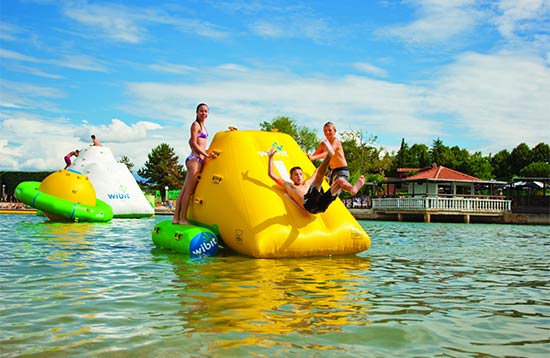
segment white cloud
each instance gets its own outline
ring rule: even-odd
[[[0,158],[1,168],[15,170],[50,170],[63,167],[63,156],[78,146],[72,137],[70,125],[64,119],[46,118],[23,112],[0,112],[0,131],[1,135]]]
[[[291,36],[287,32],[282,24],[277,24],[264,20],[260,20],[250,25],[250,29],[255,33],[260,36],[264,37],[281,38],[287,36]]]
[[[107,125],[93,125],[86,122],[76,125],[67,119],[51,119],[28,114],[2,113],[0,159],[4,160],[3,165],[18,165],[26,169],[38,157],[35,169],[54,169],[62,165],[62,156],[79,145],[89,145],[89,134],[96,134],[104,145],[109,146],[117,158],[126,154],[140,169],[153,148],[163,142],[173,146],[181,159],[188,154],[189,126],[194,119],[196,106],[200,101],[210,104],[210,115],[206,125],[210,134],[225,130],[231,125],[241,129],[259,129],[259,124],[280,115],[289,116],[300,124],[316,130],[321,137],[321,125],[328,120],[335,122],[339,131],[358,130],[379,137],[379,143],[391,150],[404,136],[409,143],[423,143],[429,145],[439,136],[447,145],[455,145],[454,136],[469,137],[480,143],[479,148],[468,148],[486,153],[513,148],[522,142],[532,146],[550,137],[547,121],[550,101],[550,71],[543,59],[528,52],[501,52],[489,55],[471,52],[458,57],[455,62],[435,70],[432,81],[415,84],[403,84],[361,76],[316,76],[264,71],[229,64],[197,69],[193,82],[170,83],[150,82],[131,82],[126,84],[127,103],[123,106],[128,113],[153,120],[130,123],[121,119],[114,119]],[[10,87],[1,91],[21,99],[12,101],[22,108],[36,108],[34,96],[50,93],[51,98],[61,94],[46,87],[16,84],[2,81]]]
[[[292,17],[279,19],[273,18],[256,20],[249,25],[251,31],[257,35],[262,37],[279,38],[306,38],[318,42],[326,42],[332,38],[339,36],[340,30],[335,28],[331,28],[323,19],[317,18],[309,18],[302,16],[290,16]]]
[[[106,68],[100,62],[89,56],[84,55],[66,54],[62,57],[57,59],[44,59],[26,55],[16,52],[4,49],[0,49],[0,57],[19,62],[25,62],[39,64],[53,65],[64,68],[69,68],[86,71],[106,72]],[[35,71],[45,73],[40,70],[36,69]],[[54,74],[49,76],[55,76]]]
[[[162,62],[158,63],[152,64],[148,66],[152,71],[166,73],[183,75],[197,71],[197,69],[191,66],[179,64]]]
[[[495,20],[499,31],[506,38],[514,37],[517,32],[522,32],[526,27],[530,27],[534,25],[541,29],[546,26],[545,32],[548,33],[550,30],[547,22],[550,17],[550,2],[547,0],[502,0],[498,2],[497,7],[500,13]]]
[[[437,136],[451,141],[458,130],[462,136],[473,137],[483,144],[483,148],[470,148],[474,150],[495,151],[514,147],[522,141],[532,146],[550,137],[547,121],[550,110],[550,70],[540,58],[524,53],[503,52],[492,55],[469,53],[459,57],[455,63],[441,68],[434,75],[434,81],[415,85],[399,84],[360,76],[330,77],[299,76],[286,73],[253,71],[227,72],[206,69],[200,72],[210,73],[210,77],[196,78],[200,83],[173,84],[137,82],[128,84],[127,92],[131,101],[125,107],[137,115],[153,118],[160,118],[187,126],[193,118],[195,105],[203,100],[211,105],[211,120],[207,123],[211,131],[225,130],[229,124],[242,129],[258,129],[260,122],[270,120],[279,115],[286,115],[311,128],[319,128],[327,120],[334,120],[340,130],[364,129],[373,134],[384,133],[388,140],[404,137],[409,141],[430,144]]]
[[[18,64],[10,64],[5,66],[5,67],[11,71],[22,72],[20,73],[30,74],[35,76],[53,79],[60,79],[64,78],[64,76],[52,73],[45,72],[40,69],[36,67],[32,67]]]
[[[31,56],[24,55],[17,52],[4,49],[0,49],[0,57],[11,60],[26,62],[38,63],[41,61]]]
[[[483,12],[476,8],[474,0],[466,1],[431,1],[411,2],[416,7],[417,13],[417,19],[408,24],[384,28],[379,31],[379,35],[398,38],[406,43],[414,45],[438,44],[443,43],[471,31],[478,23]]]
[[[114,41],[135,44],[142,42],[149,37],[148,25],[167,25],[172,26],[179,31],[185,33],[190,33],[209,38],[222,39],[227,37],[226,33],[216,26],[206,21],[179,14],[175,14],[170,11],[178,7],[173,7],[165,10],[162,5],[150,8],[142,7],[135,7],[111,3],[97,4],[92,4],[85,2],[69,2],[64,8],[64,14],[71,19]],[[81,34],[85,37],[90,34]]]
[[[180,123],[184,120],[190,123],[195,105],[204,100],[211,105],[211,117],[216,119],[207,124],[215,130],[224,130],[230,124],[242,129],[258,129],[260,122],[270,120],[278,115],[288,115],[303,125],[319,129],[323,122],[329,119],[340,123],[340,127],[368,128],[371,132],[378,129],[402,134],[405,127],[410,136],[421,137],[437,135],[439,125],[423,117],[424,89],[374,80],[365,77],[351,76],[340,78],[329,78],[303,77],[282,73],[270,73],[250,70],[242,72],[240,77],[233,74],[227,77],[220,73],[218,77],[207,80],[200,79],[201,86],[194,84],[128,83],[128,93],[132,101],[125,107],[140,116],[160,118]],[[216,108],[223,109],[223,113],[216,112]]]
[[[474,53],[465,54],[459,58],[457,62],[444,68],[434,88],[431,106],[455,115],[457,129],[466,131],[471,136],[486,141],[491,150],[511,148],[524,141],[531,146],[550,138],[550,126],[548,121],[550,110],[550,70],[541,59],[524,54],[503,52],[492,55],[485,55]]]
[[[381,68],[366,62],[358,62],[353,64],[353,67],[362,72],[376,76],[381,77],[387,77],[389,73],[385,70]]]
[[[144,28],[140,27],[135,16],[133,16],[129,8],[123,6],[111,4],[101,5],[97,4],[77,3],[71,3],[63,10],[66,16],[86,26],[97,29],[114,40],[123,42],[134,43],[139,43],[146,32]]]
[[[137,122],[131,125],[129,125],[119,119],[112,119],[110,125],[92,126],[79,129],[74,133],[83,141],[89,140],[91,134],[95,134],[102,142],[119,143],[123,143],[127,144],[147,138],[151,131],[162,128],[159,124],[151,122],[143,121]]]
[[[20,28],[17,26],[4,22],[0,22],[0,40],[9,41],[16,41],[17,39],[17,35],[22,32]]]
[[[228,38],[227,32],[215,25],[209,22],[203,20],[189,19],[190,18],[182,19],[169,16],[160,20],[159,19],[159,23],[164,23],[170,25],[174,25],[175,28],[184,33],[190,33],[198,35],[202,37],[216,39],[224,39]]]
[[[182,142],[182,133],[178,134],[173,128],[164,128],[156,123],[143,121],[132,124],[128,124],[116,118],[108,126],[93,126],[83,123],[82,127],[76,125],[71,120],[63,118],[48,118],[24,112],[9,112],[5,111],[0,113],[0,170],[55,170],[64,167],[63,156],[72,150],[85,147],[91,144],[90,133],[95,133],[104,145],[109,147],[117,160],[125,154],[136,166],[135,170],[142,167],[148,155],[153,148],[163,142],[172,144]],[[180,157],[187,154],[180,148],[176,148]]]
[[[102,72],[107,72],[107,68],[99,61],[89,56],[76,54],[65,54],[61,59],[57,60],[48,61],[48,63],[52,63],[58,66],[63,67],[85,71]]]
[[[53,100],[64,96],[64,93],[52,87],[37,85],[30,83],[21,83],[5,80],[0,78],[0,107],[9,108],[17,108],[22,109],[29,108],[40,108],[44,110],[57,111],[57,105]]]
[[[412,0],[406,2],[415,9],[416,19],[410,23],[386,27],[378,31],[379,35],[397,38],[408,44],[420,46],[433,45],[444,45],[451,48],[454,42],[465,35],[477,36],[473,31],[479,26],[484,24],[495,25],[500,34],[508,41],[517,41],[526,35],[525,41],[533,41],[534,39],[530,37],[533,32],[539,36],[549,34],[548,20],[550,19],[550,2],[546,0],[503,0],[492,2],[489,7],[472,0],[440,1],[436,0],[420,1]],[[544,47],[548,49],[548,42]]]

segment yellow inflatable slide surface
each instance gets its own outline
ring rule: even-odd
[[[188,217],[202,223],[218,225],[223,241],[234,250],[242,254],[259,258],[270,258],[353,254],[369,249],[371,239],[339,199],[335,200],[324,214],[309,214],[288,197],[283,187],[278,185],[269,178],[267,151],[274,146],[278,150],[274,157],[275,169],[281,177],[288,179],[288,169],[299,165],[303,170],[306,177],[310,177],[315,169],[314,166],[292,137],[287,134],[254,130],[217,132],[208,150],[218,153],[218,157],[214,159],[207,159],[188,211]],[[329,186],[325,181],[324,186],[326,191]]]

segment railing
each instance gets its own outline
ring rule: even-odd
[[[428,196],[424,197],[383,198],[372,198],[372,208],[384,210],[434,210],[445,211],[468,212],[502,212],[511,210],[511,200],[501,199],[471,197],[473,198],[455,197]]]

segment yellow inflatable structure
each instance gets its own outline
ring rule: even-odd
[[[287,178],[290,167],[300,166],[307,177],[311,176],[315,168],[311,162],[292,137],[287,134],[254,130],[217,132],[208,150],[218,154],[217,159],[206,159],[201,176],[188,211],[188,218],[210,225],[216,224],[219,228],[221,237],[226,244],[234,250],[242,254],[259,258],[270,258],[353,254],[369,249],[371,239],[339,199],[333,202],[325,213],[311,214],[296,204],[286,193],[284,189],[269,178],[267,150],[275,146],[278,150],[274,157],[274,165],[280,177]],[[324,186],[326,191],[329,186],[325,181]]]

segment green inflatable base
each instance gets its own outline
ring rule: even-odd
[[[152,241],[157,247],[180,253],[189,255],[191,257],[215,256],[218,249],[218,238],[215,232],[216,227],[208,228],[208,227],[193,225],[180,225],[172,224],[170,219],[160,222],[155,225],[152,231]]]

